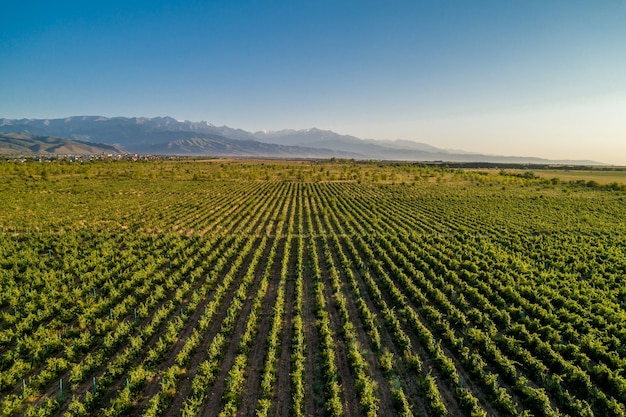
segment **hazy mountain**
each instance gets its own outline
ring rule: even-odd
[[[404,140],[382,140],[362,139],[348,135],[341,135],[334,132],[312,128],[314,129],[299,130],[263,131],[255,132],[254,135],[257,139],[264,142],[275,143],[286,145],[298,145],[312,147],[316,147],[338,149],[351,152],[373,154],[378,153],[382,155],[391,149],[410,150],[426,152],[441,152],[441,150],[431,145]]]
[[[431,146],[416,143],[403,147],[392,141],[380,141],[360,139],[352,136],[338,134],[331,131],[325,131],[317,129],[309,129],[300,131],[285,131],[272,133],[260,132],[254,133],[258,140],[265,142],[291,146],[305,146],[313,148],[320,148],[331,149],[356,154],[365,159],[418,160],[434,160],[441,159],[437,153],[442,151]]]
[[[65,137],[70,139],[117,144],[130,150],[137,145],[153,145],[161,141],[176,140],[176,135],[169,136],[163,132],[177,133],[187,132],[218,135],[232,139],[247,140],[255,139],[251,134],[242,130],[225,127],[217,127],[207,122],[178,121],[170,117],[143,118],[139,117],[130,118],[120,117],[109,118],[97,116],[77,116],[63,119],[0,119],[0,132],[21,132],[42,135]]]
[[[139,148],[140,153],[172,155],[200,155],[223,156],[252,157],[289,158],[329,158],[333,157],[350,158],[357,156],[350,153],[326,149],[312,148],[265,143],[252,140],[234,140],[214,135],[195,135],[191,137],[164,142]]]
[[[48,136],[40,136],[22,133],[0,133],[0,154],[8,154],[27,155],[38,154],[77,155],[112,154],[122,154],[126,152],[118,146],[94,143],[89,143],[61,138]]]
[[[452,151],[438,148],[427,144],[403,140],[382,140],[362,139],[348,135],[341,135],[334,132],[314,128],[301,130],[261,131],[253,133],[256,138],[265,142],[278,143],[284,145],[305,145],[314,148],[318,147],[338,150],[358,154],[367,159],[426,161],[472,162],[509,163],[532,164],[564,164],[587,165],[599,165],[600,163],[593,161],[552,160],[534,157],[503,156],[478,154],[462,151]]]
[[[190,155],[289,157],[311,157],[316,158],[335,157],[363,159],[426,161],[519,163],[596,165],[600,163],[592,161],[550,160],[532,157],[486,155],[440,149],[431,145],[403,140],[379,140],[363,139],[330,131],[315,129],[249,132],[224,126],[219,127],[206,122],[179,121],[169,117],[146,118],[138,117],[129,118],[123,117],[78,116],[61,119],[0,119],[0,132],[18,132],[44,136],[54,136],[83,141],[116,144],[131,152]]]

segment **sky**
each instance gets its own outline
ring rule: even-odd
[[[490,154],[601,161],[626,166],[626,0],[473,0],[381,0],[117,1],[0,1],[0,118],[58,118],[80,115],[142,117],[169,116],[182,120],[203,121],[252,131],[319,128],[364,138],[413,140],[443,148]]]

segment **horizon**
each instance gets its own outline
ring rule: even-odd
[[[207,124],[207,126],[237,130],[242,130],[252,135],[291,132],[297,133],[314,131],[327,132],[335,134],[343,137],[347,137],[365,141],[375,141],[383,143],[390,142],[408,142],[403,139],[377,139],[357,137],[353,135],[336,132],[331,130],[314,127],[299,129],[289,129],[271,130],[249,131],[232,126],[222,125],[217,125],[205,120],[196,121],[192,120],[179,120],[167,115],[150,117],[142,116],[111,116],[113,117],[98,115],[75,115],[71,116],[56,118],[28,118],[18,119],[0,118],[0,120],[19,121],[23,120],[30,121],[43,121],[94,118],[111,120],[119,118],[128,120],[137,119],[153,120],[154,119],[172,119],[179,123]],[[511,158],[545,159],[545,163],[585,165],[589,164],[593,165],[611,167],[626,167],[626,165],[611,164],[603,161],[591,160],[554,159],[542,158],[535,155],[503,155],[473,152],[461,149],[441,148],[424,142],[408,141],[429,147],[433,147],[436,151],[440,151],[452,154],[474,155],[481,156]],[[534,162],[506,162],[523,165],[526,164],[543,163],[539,161]],[[120,143],[115,144],[95,141],[87,141],[95,144],[116,145]],[[477,163],[497,163],[476,160]],[[450,163],[464,163],[461,161],[457,161],[451,160]],[[262,138],[257,137],[253,139],[263,142]],[[264,143],[275,143],[270,140]],[[76,140],[69,138],[64,138],[70,140]],[[3,122],[0,126],[4,126]]]
[[[366,139],[414,141],[445,149],[495,155],[531,156],[549,159],[592,160],[613,165],[626,165],[626,77],[621,70],[626,64],[620,41],[626,36],[626,2],[611,1],[600,4],[577,1],[506,3],[487,0],[469,4],[459,1],[394,3],[393,8],[376,1],[353,2],[253,2],[176,3],[168,1],[94,4],[72,1],[55,4],[44,2],[14,2],[4,7],[7,22],[0,30],[0,47],[4,62],[0,69],[0,116],[10,119],[51,119],[90,114],[107,117],[171,117],[178,120],[200,121],[252,131],[316,128]]]

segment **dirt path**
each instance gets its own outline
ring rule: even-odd
[[[273,239],[280,239],[270,274],[269,284],[265,297],[265,301],[262,306],[257,325],[257,335],[249,353],[248,365],[246,371],[246,380],[242,395],[242,402],[238,414],[244,416],[254,415],[261,392],[260,386],[261,382],[261,376],[265,366],[265,359],[267,351],[267,338],[271,328],[272,322],[272,312],[275,305],[276,295],[279,287],[282,255],[284,251],[285,238],[276,237]]]
[[[288,271],[288,277],[286,281],[285,292],[285,306],[282,331],[280,352],[276,366],[277,372],[274,390],[274,397],[270,414],[279,417],[288,417],[290,412],[291,396],[291,342],[293,335],[293,327],[295,282],[295,258],[297,239],[292,237],[291,250]]]
[[[355,303],[354,295],[351,286],[338,258],[334,248],[330,247],[333,258],[333,262],[338,269],[342,287],[342,291],[346,299],[346,306],[355,330],[357,334],[357,339],[361,347],[361,352],[369,366],[369,374],[376,383],[377,387],[376,393],[379,400],[379,407],[380,415],[392,415],[394,410],[392,402],[392,397],[387,379],[378,365],[378,361],[372,347],[370,339],[363,326],[358,309]],[[360,295],[364,293],[365,289],[359,291]],[[355,270],[350,270],[353,274]],[[329,242],[329,246],[333,243]]]
[[[355,385],[355,377],[352,372],[348,360],[348,349],[343,338],[342,321],[334,300],[332,296],[333,292],[332,287],[328,279],[329,274],[328,269],[329,267],[323,255],[324,252],[320,241],[321,237],[315,241],[317,247],[317,251],[319,255],[319,262],[324,288],[327,310],[332,327],[336,351],[336,355],[338,375],[338,381],[342,388],[343,396],[344,410],[347,415],[355,416],[360,414],[359,405],[359,398],[356,392]]]
[[[315,303],[314,291],[312,283],[312,277],[310,271],[307,267],[310,263],[309,252],[305,250],[304,269],[304,275],[303,279],[304,287],[303,318],[306,348],[305,383],[305,414],[308,416],[322,416],[324,407],[324,385],[321,373],[321,360],[319,347],[319,340],[315,326],[317,320],[313,310]],[[307,240],[305,240],[305,249]]]
[[[269,254],[271,240],[269,240],[264,249],[261,257],[261,261],[256,268],[254,280],[248,289],[246,298],[243,306],[239,314],[220,363],[220,369],[206,399],[203,404],[200,416],[204,417],[216,415],[219,413],[221,406],[221,399],[226,387],[228,373],[232,367],[237,354],[238,347],[240,339],[245,330],[245,326],[252,308],[253,300],[258,289]],[[244,267],[242,274],[247,272]],[[221,321],[215,321],[221,325]],[[177,412],[180,408],[174,408]],[[227,307],[222,310],[226,311]]]
[[[398,381],[409,400],[412,405],[415,414],[425,416],[429,414],[425,405],[428,401],[424,398],[417,380],[422,376],[415,375],[415,371],[411,370],[408,365],[406,360],[403,356],[403,350],[397,346],[387,327],[381,323],[379,330],[381,341],[381,346],[385,347],[394,355],[395,361],[395,373],[398,377]],[[363,277],[356,267],[353,267],[353,272],[359,286],[362,297],[371,312],[375,313],[380,320],[381,313],[372,300]],[[381,415],[393,415],[396,409],[390,410],[389,414],[384,414],[381,407]],[[345,241],[343,245],[344,251],[349,254]],[[350,239],[344,236],[343,239]]]

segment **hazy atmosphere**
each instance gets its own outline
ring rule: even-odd
[[[52,2],[3,2],[0,32],[0,118],[56,118],[77,115],[171,117],[251,130],[317,127],[364,138],[413,140],[444,148],[493,154],[593,160],[626,166],[626,50],[626,2],[622,1],[565,1],[436,1],[276,1],[170,2],[166,1]]]

